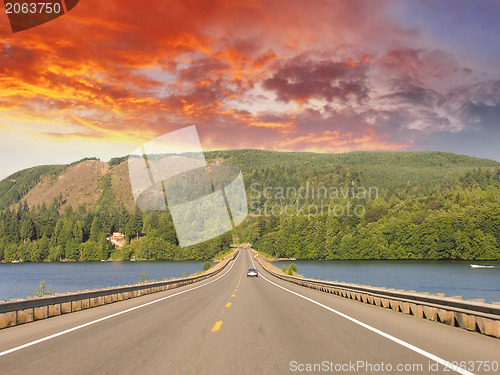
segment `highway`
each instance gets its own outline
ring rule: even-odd
[[[373,373],[418,374],[497,374],[500,360],[500,340],[448,326],[294,285],[272,277],[255,262],[249,250],[242,250],[234,262],[218,275],[196,284],[10,328],[0,331],[0,374],[278,374],[311,373],[334,374],[369,374]],[[454,371],[435,361],[462,363],[469,371]],[[247,268],[257,268],[261,275],[257,278],[246,278]]]

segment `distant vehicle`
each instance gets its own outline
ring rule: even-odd
[[[479,265],[471,264],[470,267],[473,268],[495,268],[495,266],[491,265]]]
[[[250,268],[252,269],[248,269],[247,273],[247,277],[258,277],[258,271],[256,269]]]

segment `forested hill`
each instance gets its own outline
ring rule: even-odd
[[[282,185],[300,186],[304,181],[313,179],[332,184],[340,184],[348,180],[364,186],[375,186],[381,189],[395,189],[409,185],[418,186],[432,186],[450,179],[455,179],[469,171],[479,168],[493,168],[500,165],[497,161],[446,152],[356,152],[340,154],[328,154],[301,152],[279,152],[243,149],[245,150],[212,151],[205,154],[208,161],[222,161],[235,164],[242,169],[247,187],[255,181],[264,185]],[[50,204],[56,198],[76,208],[81,205],[89,207],[96,205],[99,197],[105,193],[109,204],[123,204],[129,209],[133,209],[133,204],[126,163],[126,157],[118,157],[107,163],[99,161],[95,158],[87,158],[69,165],[38,166],[14,173],[0,182],[0,209],[4,209],[24,199],[29,206],[45,203]]]
[[[240,166],[244,173],[250,174],[254,171],[277,170],[286,170],[289,175],[297,173],[306,177],[322,174],[329,174],[337,172],[341,169],[350,169],[363,186],[376,186],[380,188],[395,188],[408,185],[434,185],[445,180],[456,178],[476,168],[488,167],[492,168],[500,165],[497,161],[452,153],[439,151],[407,152],[354,152],[338,154],[332,154],[301,152],[278,152],[258,150],[245,150],[215,151],[207,153],[207,159],[223,160]]]
[[[65,166],[40,166],[20,171],[0,181],[0,261],[78,260],[123,259],[208,259],[226,251],[232,235],[236,235],[244,242],[253,242],[259,249],[278,256],[292,256],[298,258],[336,258],[500,259],[500,197],[499,162],[443,152],[360,152],[341,154],[296,153],[253,150],[207,151],[206,160],[236,164],[242,169],[250,206],[250,215],[240,227],[224,236],[184,249],[179,248],[170,212],[142,212],[135,208],[130,186],[126,157],[115,158],[106,163],[91,157]],[[303,197],[282,192],[298,189],[305,185],[329,194]],[[105,236],[114,232],[125,233],[127,245],[115,250]],[[369,197],[343,193],[364,189],[374,187],[377,194]],[[302,210],[306,207],[332,207],[332,212],[311,212]],[[338,213],[349,207],[362,206],[357,215]]]

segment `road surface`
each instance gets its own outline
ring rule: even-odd
[[[397,374],[498,374],[500,361],[500,340],[448,326],[294,285],[270,276],[254,261],[248,250],[242,250],[234,262],[217,276],[188,286],[10,328],[0,331],[0,374],[7,374],[245,374],[293,374],[297,373],[346,374],[392,373]],[[442,365],[448,361],[466,367],[469,371],[455,371]],[[261,275],[257,278],[246,278],[247,268],[257,268]]]

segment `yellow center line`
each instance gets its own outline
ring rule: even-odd
[[[225,307],[231,307],[231,303],[229,303],[231,302],[227,303]]]
[[[234,292],[237,292],[237,289],[235,289]]]
[[[234,294],[232,295],[231,296],[231,297],[235,297],[235,294]]]
[[[212,329],[212,332],[216,332],[220,330],[222,323],[222,321],[217,321]]]

